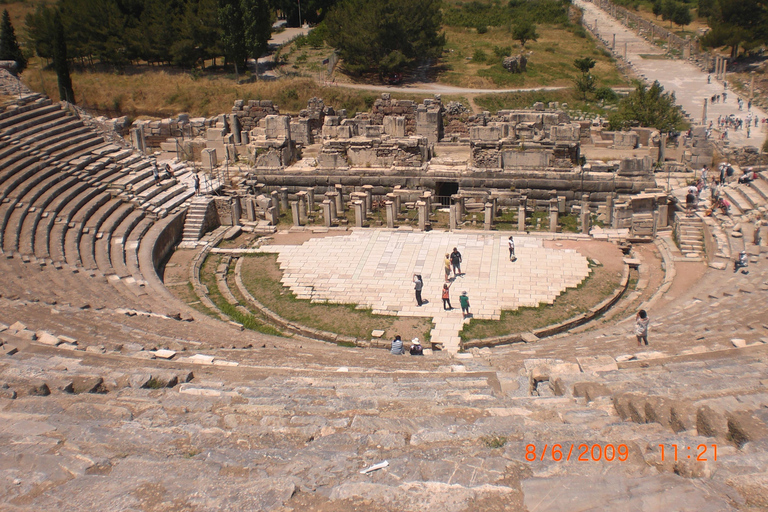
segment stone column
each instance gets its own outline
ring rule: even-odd
[[[280,187],[280,207],[283,209],[287,211],[289,209],[288,190],[286,187],[282,187],[281,189]]]
[[[279,221],[279,212],[277,207],[272,206],[267,209],[266,215],[266,219],[269,225],[277,225]]]
[[[427,206],[427,210],[428,214],[431,213],[432,207],[432,195],[430,191],[426,191],[420,196],[421,201],[425,202]]]
[[[385,203],[386,214],[387,228],[392,229],[394,228],[394,224],[396,215],[394,202],[388,199]]]
[[[449,231],[453,231],[456,230],[457,226],[457,206],[458,205],[454,204],[450,206],[449,211]]]
[[[707,104],[708,100],[706,97],[703,102],[702,121],[702,125],[706,125],[707,117]]]
[[[750,74],[750,83],[749,100],[754,99],[754,87],[755,75],[755,71],[751,71]]]
[[[334,191],[330,191],[332,192],[327,192],[323,195],[327,198],[325,199],[330,201],[331,215],[332,219],[337,219],[338,217],[337,207],[336,200],[337,193]]]
[[[337,216],[341,217],[344,212],[343,193],[343,186],[338,183],[335,187],[336,195],[334,198],[336,204]]]
[[[623,55],[624,60],[626,61],[627,59],[627,50],[628,44],[625,40]]]
[[[559,207],[557,198],[551,198],[549,201],[549,231],[555,233],[557,232],[558,226]]]
[[[356,227],[363,227],[363,223],[365,218],[365,206],[364,201],[356,200],[352,202],[354,210]]]
[[[315,191],[313,187],[311,187],[306,190],[307,195],[308,211],[314,211],[315,203]]]
[[[724,58],[723,57],[722,64],[722,79],[725,83],[726,80],[727,74],[727,60]]]
[[[246,200],[246,215],[249,221],[253,222],[257,220],[256,209],[256,202],[254,198],[248,197]]]
[[[218,164],[216,152],[215,148],[206,148],[201,151],[203,169],[212,172],[216,168]]]
[[[691,45],[690,36],[688,36],[683,49],[683,59],[687,60],[690,59],[691,55]]]
[[[418,226],[419,230],[423,231],[425,230],[428,219],[427,203],[423,201],[417,201],[416,206],[418,210]]]
[[[146,153],[146,142],[143,129],[142,127],[138,127],[130,129],[131,139],[131,143],[133,147],[142,153]],[[214,152],[214,158],[215,154]],[[215,157],[214,161],[215,162]]]
[[[324,220],[325,227],[331,227],[333,217],[331,211],[331,201],[327,199],[322,201],[322,208]]]
[[[373,185],[365,185],[362,187],[365,194],[365,199],[366,215],[370,215],[372,212],[372,195]]]
[[[525,231],[526,212],[526,208],[527,198],[521,196],[520,201],[518,208],[518,231]]]
[[[300,220],[302,225],[306,224],[308,219],[306,197],[306,192],[301,191],[296,194],[299,204],[298,209],[299,207],[299,214]]]
[[[299,201],[291,201],[290,205],[291,207],[293,223],[294,226],[302,226],[301,217],[299,211]]]
[[[668,226],[669,208],[668,204],[658,204],[658,228],[663,228]]]
[[[233,226],[237,226],[241,225],[240,218],[242,213],[240,201],[240,197],[234,197],[231,202],[232,224]]]
[[[401,211],[402,207],[401,203],[402,199],[400,194],[395,193],[394,195],[395,211],[397,215],[399,215]]]
[[[613,34],[612,41],[611,49],[614,50],[615,50],[616,42],[616,34]]]
[[[277,214],[279,217],[280,211],[280,202],[279,195],[278,191],[272,191],[270,194],[270,205],[271,207],[275,207],[277,210]]]
[[[612,225],[613,211],[613,207],[614,193],[612,192],[607,194],[606,199],[606,225]]]
[[[582,233],[587,234],[589,233],[590,225],[589,194],[583,194],[581,201],[581,229]]]
[[[454,194],[452,198],[456,207],[456,217],[457,223],[462,222],[464,214],[464,197],[459,194]]]
[[[486,202],[484,212],[484,230],[491,230],[493,223],[493,203],[490,202]]]

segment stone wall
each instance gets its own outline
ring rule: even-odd
[[[275,115],[279,114],[279,110],[278,106],[273,104],[272,100],[250,100],[246,102],[243,100],[236,100],[232,109],[232,114],[237,117],[242,130],[249,131],[256,127],[259,121],[269,115]]]

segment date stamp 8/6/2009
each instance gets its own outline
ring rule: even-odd
[[[603,460],[608,462],[612,462],[616,461],[623,462],[627,461],[629,454],[629,447],[625,444],[600,444],[596,443],[592,444],[587,443],[575,444],[560,444],[558,443],[550,445],[546,443],[540,451],[535,444],[526,444],[525,460],[530,462],[549,460],[556,462],[573,460],[579,462],[595,462]]]
[[[599,443],[563,444],[558,443],[550,445],[545,443],[542,448],[539,442],[539,448],[534,444],[526,444],[525,460],[529,462],[538,461],[542,462],[546,460],[557,462],[563,461],[592,462],[604,461],[609,462],[626,462],[629,457],[629,447],[625,444],[603,444]],[[693,460],[703,462],[717,460],[717,444],[682,445],[672,444],[658,444],[662,463],[666,458],[675,462],[679,460]]]

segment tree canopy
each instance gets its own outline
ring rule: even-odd
[[[439,56],[445,43],[445,36],[439,32],[442,20],[439,0],[343,0],[330,11],[324,21],[328,43],[336,49],[343,60],[345,68],[354,73],[359,74],[368,71],[378,71],[381,76],[422,60]]]
[[[656,81],[649,87],[641,83],[637,85],[635,90],[619,102],[617,111],[611,114],[609,118],[611,129],[616,130],[628,129],[636,126],[653,127],[663,132],[671,131],[683,125],[683,117],[679,108],[675,103],[675,93],[664,92],[664,88]]]
[[[17,72],[20,73],[27,67],[27,60],[20,47],[16,38],[14,29],[12,25],[8,11],[4,9],[0,23],[0,60],[12,60],[17,62]]]
[[[768,43],[768,0],[714,0],[711,4],[704,2],[705,10],[709,15],[708,22],[711,29],[702,39],[702,43],[708,47],[718,47],[727,46],[731,48],[731,57],[736,57],[742,47],[748,50]]]
[[[54,29],[53,25],[54,11],[60,12],[70,59],[77,60],[84,64],[102,63],[119,66],[133,62],[166,63],[189,68],[209,59],[225,56],[228,62],[236,64],[242,68],[246,58],[261,56],[271,34],[272,14],[267,0],[60,0],[55,7],[42,6],[26,17],[27,29],[32,46],[38,55],[47,59],[53,59]]]

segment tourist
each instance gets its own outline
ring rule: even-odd
[[[745,251],[741,251],[738,259],[734,261],[734,273],[735,273],[741,268],[745,268],[748,266],[747,261],[747,255]],[[746,273],[746,271],[742,271],[742,273]]]
[[[701,178],[704,183],[704,188],[707,188],[707,176],[708,170],[706,165],[704,165],[701,172]]]
[[[414,279],[415,287],[414,285],[415,294],[418,306],[422,306],[423,302],[421,294],[422,294],[423,284],[422,275],[414,275]]]
[[[711,75],[708,74],[707,77],[707,83],[710,84],[711,84]]]
[[[194,191],[196,196],[198,196],[200,192],[200,181],[198,175],[195,173],[193,176]]]
[[[723,103],[725,103],[727,99],[727,94],[728,93],[724,92],[723,91],[722,96]]]
[[[648,334],[649,318],[645,310],[640,310],[636,316],[636,320],[635,333],[637,338],[638,346],[642,346],[642,341],[644,341],[645,345],[648,346]]]
[[[396,335],[394,341],[393,339],[390,352],[394,355],[401,355],[405,353],[402,340],[400,335]]]
[[[468,296],[467,291],[463,291],[460,297],[460,303],[462,311],[463,317],[464,318],[468,317],[470,314],[469,310],[470,306],[469,300]]]
[[[696,199],[695,193],[691,192],[689,187],[689,190],[686,196],[686,217],[690,217],[694,208]],[[693,188],[695,191],[695,187],[690,187]]]
[[[445,255],[444,264],[445,276],[445,280],[447,283],[450,279],[451,267],[451,260],[450,256],[447,252]]]
[[[160,177],[158,168],[156,162],[153,166],[153,177],[156,185],[160,186]]]
[[[167,173],[169,178],[174,178],[175,176],[172,167],[168,161],[165,166],[165,169]]]
[[[414,338],[411,343],[410,351],[410,355],[415,356],[423,356],[423,349],[418,338]]]
[[[515,251],[515,247],[514,243],[513,236],[510,236],[508,240],[509,256],[509,260],[513,262],[516,261]]]
[[[450,303],[450,286],[447,282],[443,286],[442,293],[442,297],[444,310],[451,310],[453,309]]]
[[[752,102],[751,98],[749,101],[748,99],[748,105],[747,103],[748,109],[748,111],[751,111]]]
[[[450,253],[450,258],[454,273],[454,276],[458,276],[462,274],[461,270],[460,265],[462,261],[462,257],[461,254],[455,246],[451,254]]]

